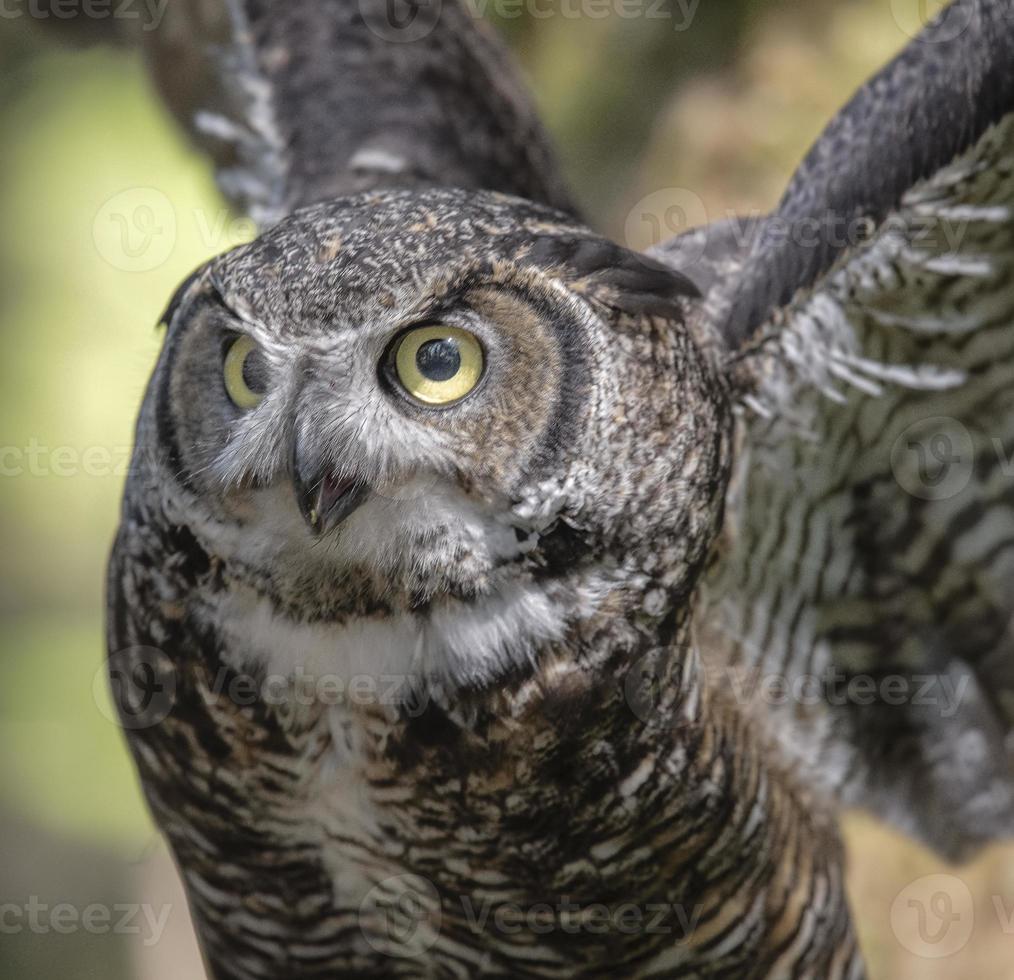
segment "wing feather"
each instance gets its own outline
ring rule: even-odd
[[[173,0],[158,28],[140,38],[158,88],[183,124],[215,160],[223,193],[261,224],[272,223],[297,206],[374,188],[440,185],[502,191],[570,210],[571,204],[534,106],[505,48],[488,28],[456,0]]]
[[[849,129],[858,131],[871,98],[890,98],[906,108],[911,123],[901,143],[917,160],[897,159],[897,148],[883,144],[884,169],[917,176],[888,208],[875,192],[860,192],[849,206],[837,192],[877,165],[863,136],[857,161],[839,143],[841,122],[829,126],[831,144],[819,144],[792,183],[788,211],[860,214],[873,221],[861,242],[804,256],[795,245],[766,246],[763,230],[742,266],[740,283],[714,285],[706,307],[729,318],[717,325],[734,346],[728,369],[740,396],[739,453],[722,554],[704,590],[701,633],[719,671],[779,734],[787,752],[844,802],[869,806],[953,856],[1014,831],[1014,86],[1014,14],[1009,3],[959,2],[948,9],[969,18],[962,38],[943,43],[938,22],[843,111]],[[959,89],[968,117],[956,120],[951,102],[936,103],[940,73],[977,80]],[[840,148],[838,182],[813,161],[827,160]],[[975,50],[975,70],[948,60]],[[873,108],[868,123],[878,126],[885,113]],[[883,81],[903,79],[902,90]]]

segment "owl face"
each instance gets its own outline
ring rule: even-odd
[[[246,576],[283,608],[336,619],[379,607],[413,611],[502,594],[522,583],[568,578],[594,567],[602,595],[626,575],[674,579],[700,558],[714,530],[724,463],[725,418],[714,373],[688,331],[673,317],[688,290],[686,283],[549,210],[502,196],[437,190],[366,195],[299,211],[254,242],[213,261],[181,289],[170,310],[167,341],[153,380],[153,425],[173,478],[166,511],[238,577]]]

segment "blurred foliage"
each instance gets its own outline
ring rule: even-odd
[[[101,668],[104,561],[116,523],[122,472],[134,417],[159,341],[154,326],[172,289],[192,267],[250,233],[226,213],[206,164],[189,149],[155,99],[136,53],[110,48],[65,50],[40,22],[0,20],[0,327],[5,343],[0,365],[0,532],[0,605],[5,627],[0,637],[0,902],[38,895],[56,900],[120,902],[161,893],[174,905],[169,935],[149,948],[136,937],[26,935],[0,942],[0,976],[184,977],[197,969],[178,890],[159,851],[111,711]],[[635,201],[660,190],[685,189],[701,199],[707,218],[771,207],[805,148],[848,93],[907,40],[886,0],[700,1],[688,30],[679,30],[686,6],[667,0],[669,17],[499,17],[522,59],[585,212],[602,228],[628,240]],[[998,894],[1014,909],[1014,855],[997,848],[960,873],[982,904],[982,926],[958,957],[932,962],[911,957],[895,940],[888,924],[891,901],[907,881],[941,868],[941,861],[864,817],[848,823],[852,896],[874,977],[898,979],[972,976],[985,980],[1014,977],[1014,937],[1002,934],[987,905]],[[116,195],[140,186],[163,194],[176,230],[161,264],[138,271],[110,261],[119,232],[102,209]]]

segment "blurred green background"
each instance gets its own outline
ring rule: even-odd
[[[155,323],[172,289],[195,265],[251,233],[224,208],[207,165],[191,150],[155,97],[136,51],[82,45],[78,25],[24,16],[0,18],[0,418],[0,609],[0,977],[184,978],[201,976],[185,910],[171,867],[152,829],[110,709],[101,664],[104,561],[113,532],[134,416],[158,345]],[[637,201],[690,188],[709,218],[771,207],[793,167],[831,113],[858,83],[902,45],[930,5],[921,0],[725,0],[658,7],[669,16],[499,18],[522,59],[577,193],[592,223],[637,247],[651,243],[651,232],[639,224]],[[850,886],[874,978],[1014,978],[1014,926],[999,910],[1014,911],[1014,849],[995,848],[964,869],[944,869],[939,860],[865,818],[855,817],[846,826],[852,853]],[[943,870],[967,884],[975,900],[976,924],[967,946],[945,959],[923,959],[890,927],[891,902],[915,878]],[[146,204],[142,225],[127,227],[115,216],[125,200]],[[111,910],[106,928],[96,912],[86,928],[80,917],[94,904]]]

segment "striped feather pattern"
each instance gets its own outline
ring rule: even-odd
[[[817,289],[797,296],[745,349],[734,369],[744,386],[739,462],[730,506],[727,551],[709,585],[706,618],[717,633],[720,670],[740,678],[739,689],[757,695],[766,676],[784,677],[796,691],[758,706],[774,730],[792,719],[782,740],[788,751],[845,801],[870,805],[950,854],[1014,830],[1014,653],[1009,625],[1014,602],[1014,184],[1014,118],[1009,116],[955,162],[911,191],[870,242],[841,262]]]

